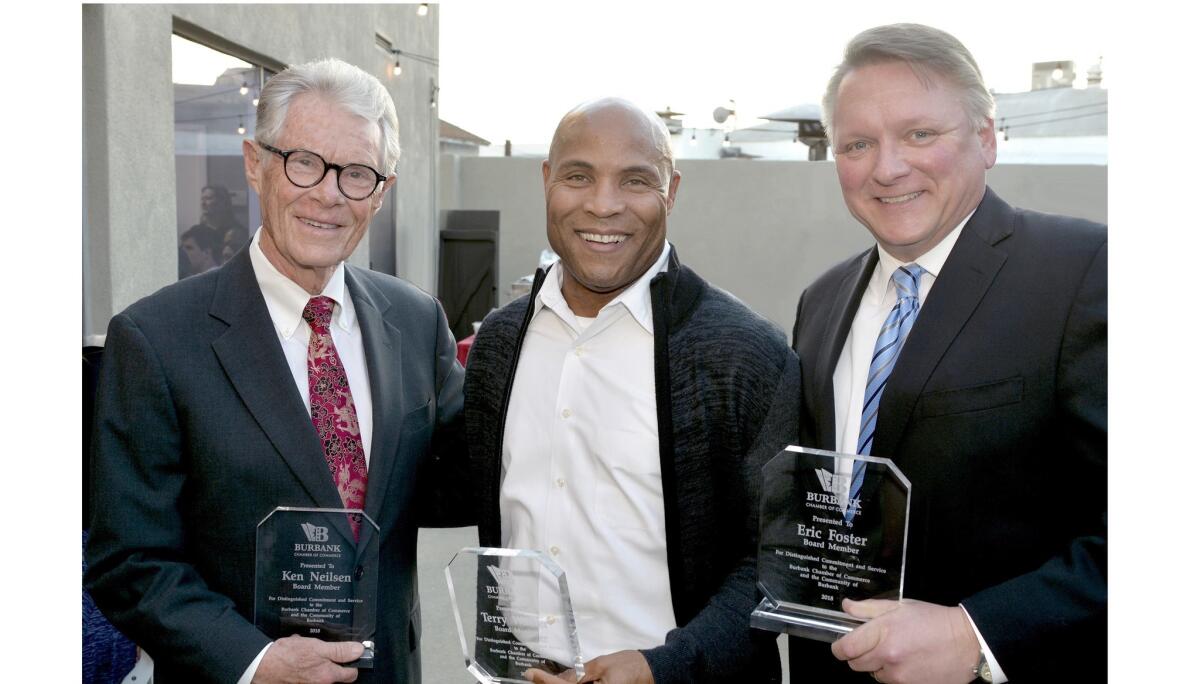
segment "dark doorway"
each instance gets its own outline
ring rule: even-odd
[[[462,340],[474,333],[472,322],[481,321],[497,304],[499,211],[487,210],[449,210],[444,212],[444,227],[440,234],[440,255],[438,297],[445,308],[451,330],[457,340]]]
[[[370,269],[390,275],[397,275],[396,260],[397,262],[396,243],[397,227],[395,219],[395,206],[397,201],[397,194],[394,190],[385,197],[381,209],[376,213],[371,222],[368,233],[369,255],[369,265]]]

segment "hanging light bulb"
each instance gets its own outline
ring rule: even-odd
[[[690,139],[690,145],[694,145],[693,146],[697,144],[696,131],[694,128]]]
[[[239,117],[237,132],[239,135],[243,135],[247,132],[243,121],[241,117]]]
[[[241,86],[240,85],[239,91],[240,95],[245,96],[249,92],[249,88],[247,83],[244,80]]]
[[[724,147],[730,147],[731,143],[730,138],[728,133],[726,133],[723,140],[722,145]]]
[[[398,56],[392,69],[393,76],[400,76],[403,72],[400,61]]]
[[[256,97],[252,99],[252,105],[256,107],[259,105],[259,97],[256,96]]]
[[[424,17],[428,14],[429,8],[429,3],[420,3],[417,8],[417,12],[418,16]]]

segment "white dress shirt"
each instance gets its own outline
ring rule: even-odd
[[[919,285],[918,300],[922,305],[958,239],[965,224],[973,214],[973,210],[955,229],[930,250],[912,262],[901,262],[877,244],[879,260],[870,278],[834,372],[835,424],[837,451],[848,454],[856,454],[860,430],[863,404],[870,364],[881,327],[897,301],[896,288],[891,279],[896,269],[909,263],[916,263],[924,269]],[[1002,684],[1008,680],[967,612],[968,619],[980,643],[990,666],[995,684]],[[836,468],[838,474],[849,478],[851,465],[848,459],[837,459]],[[890,457],[888,453],[873,456]],[[918,312],[917,325],[921,321]]]
[[[255,277],[265,300],[270,317],[297,389],[307,409],[311,412],[307,364],[311,327],[303,320],[302,313],[312,295],[284,275],[267,258],[260,248],[261,226],[253,237],[250,247],[250,257]],[[345,287],[344,274],[345,265],[341,263],[321,293],[335,301],[330,327],[331,335],[347,376],[357,415],[364,454],[369,471],[371,438],[373,424],[371,391],[361,333],[353,303]],[[270,644],[257,655],[237,683],[250,684]]]
[[[632,285],[611,301],[591,320],[575,316],[561,294],[562,262],[553,264],[534,302],[534,312],[522,346],[509,403],[502,446],[501,537],[504,547],[543,550],[565,570],[576,618],[581,651],[585,660],[616,651],[660,646],[675,623],[668,571],[664,505],[658,435],[650,280],[667,268],[669,249],[665,243],[659,259]],[[562,652],[552,644],[542,656],[561,660]],[[542,593],[556,589],[543,578]]]
[[[905,264],[877,245],[879,259],[861,299],[858,310],[834,372],[833,381],[834,386],[837,451],[848,454],[856,454],[868,373],[876,342],[883,324],[897,300],[895,285],[891,278],[896,269]],[[919,282],[918,301],[923,305],[930,289],[972,213],[940,242],[913,262],[925,269]],[[850,464],[838,458],[839,474],[843,470],[850,473]],[[890,457],[887,453],[874,456]]]

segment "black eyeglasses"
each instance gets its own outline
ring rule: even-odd
[[[267,144],[258,142],[261,147],[282,157],[284,161],[284,172],[289,181],[297,187],[310,188],[319,184],[325,177],[330,169],[335,170],[337,186],[342,194],[349,199],[354,200],[366,199],[374,192],[379,183],[386,181],[387,177],[381,174],[373,168],[362,164],[351,164],[343,166],[327,162],[319,155],[308,150],[298,149],[284,151]]]

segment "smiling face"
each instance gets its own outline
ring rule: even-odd
[[[574,313],[590,317],[646,272],[660,256],[665,240],[667,216],[671,211],[681,175],[672,170],[662,147],[670,142],[658,133],[646,115],[624,103],[608,101],[569,114],[560,125],[548,160],[543,163],[548,241],[560,258],[564,271],[562,291],[565,299]]]
[[[244,141],[243,148],[248,182],[259,195],[263,226],[260,245],[268,260],[282,273],[312,294],[320,293],[340,262],[351,254],[365,233],[372,218],[382,205],[384,195],[396,180],[394,174],[366,200],[349,200],[338,190],[335,171],[331,169],[317,186],[302,189],[291,183],[285,175],[283,158],[260,147],[252,141]],[[295,97],[288,108],[284,124],[277,140],[268,142],[282,150],[305,149],[316,153],[328,162],[341,165],[360,163],[377,169],[383,166],[379,127],[319,95],[307,93]]]
[[[933,73],[923,82],[906,62],[890,61],[859,67],[848,73],[839,87],[833,121],[836,168],[846,205],[854,217],[868,228],[883,248],[902,262],[912,262],[947,236],[982,201],[985,171],[996,163],[996,140],[991,119],[982,129],[970,121],[957,90]]]

